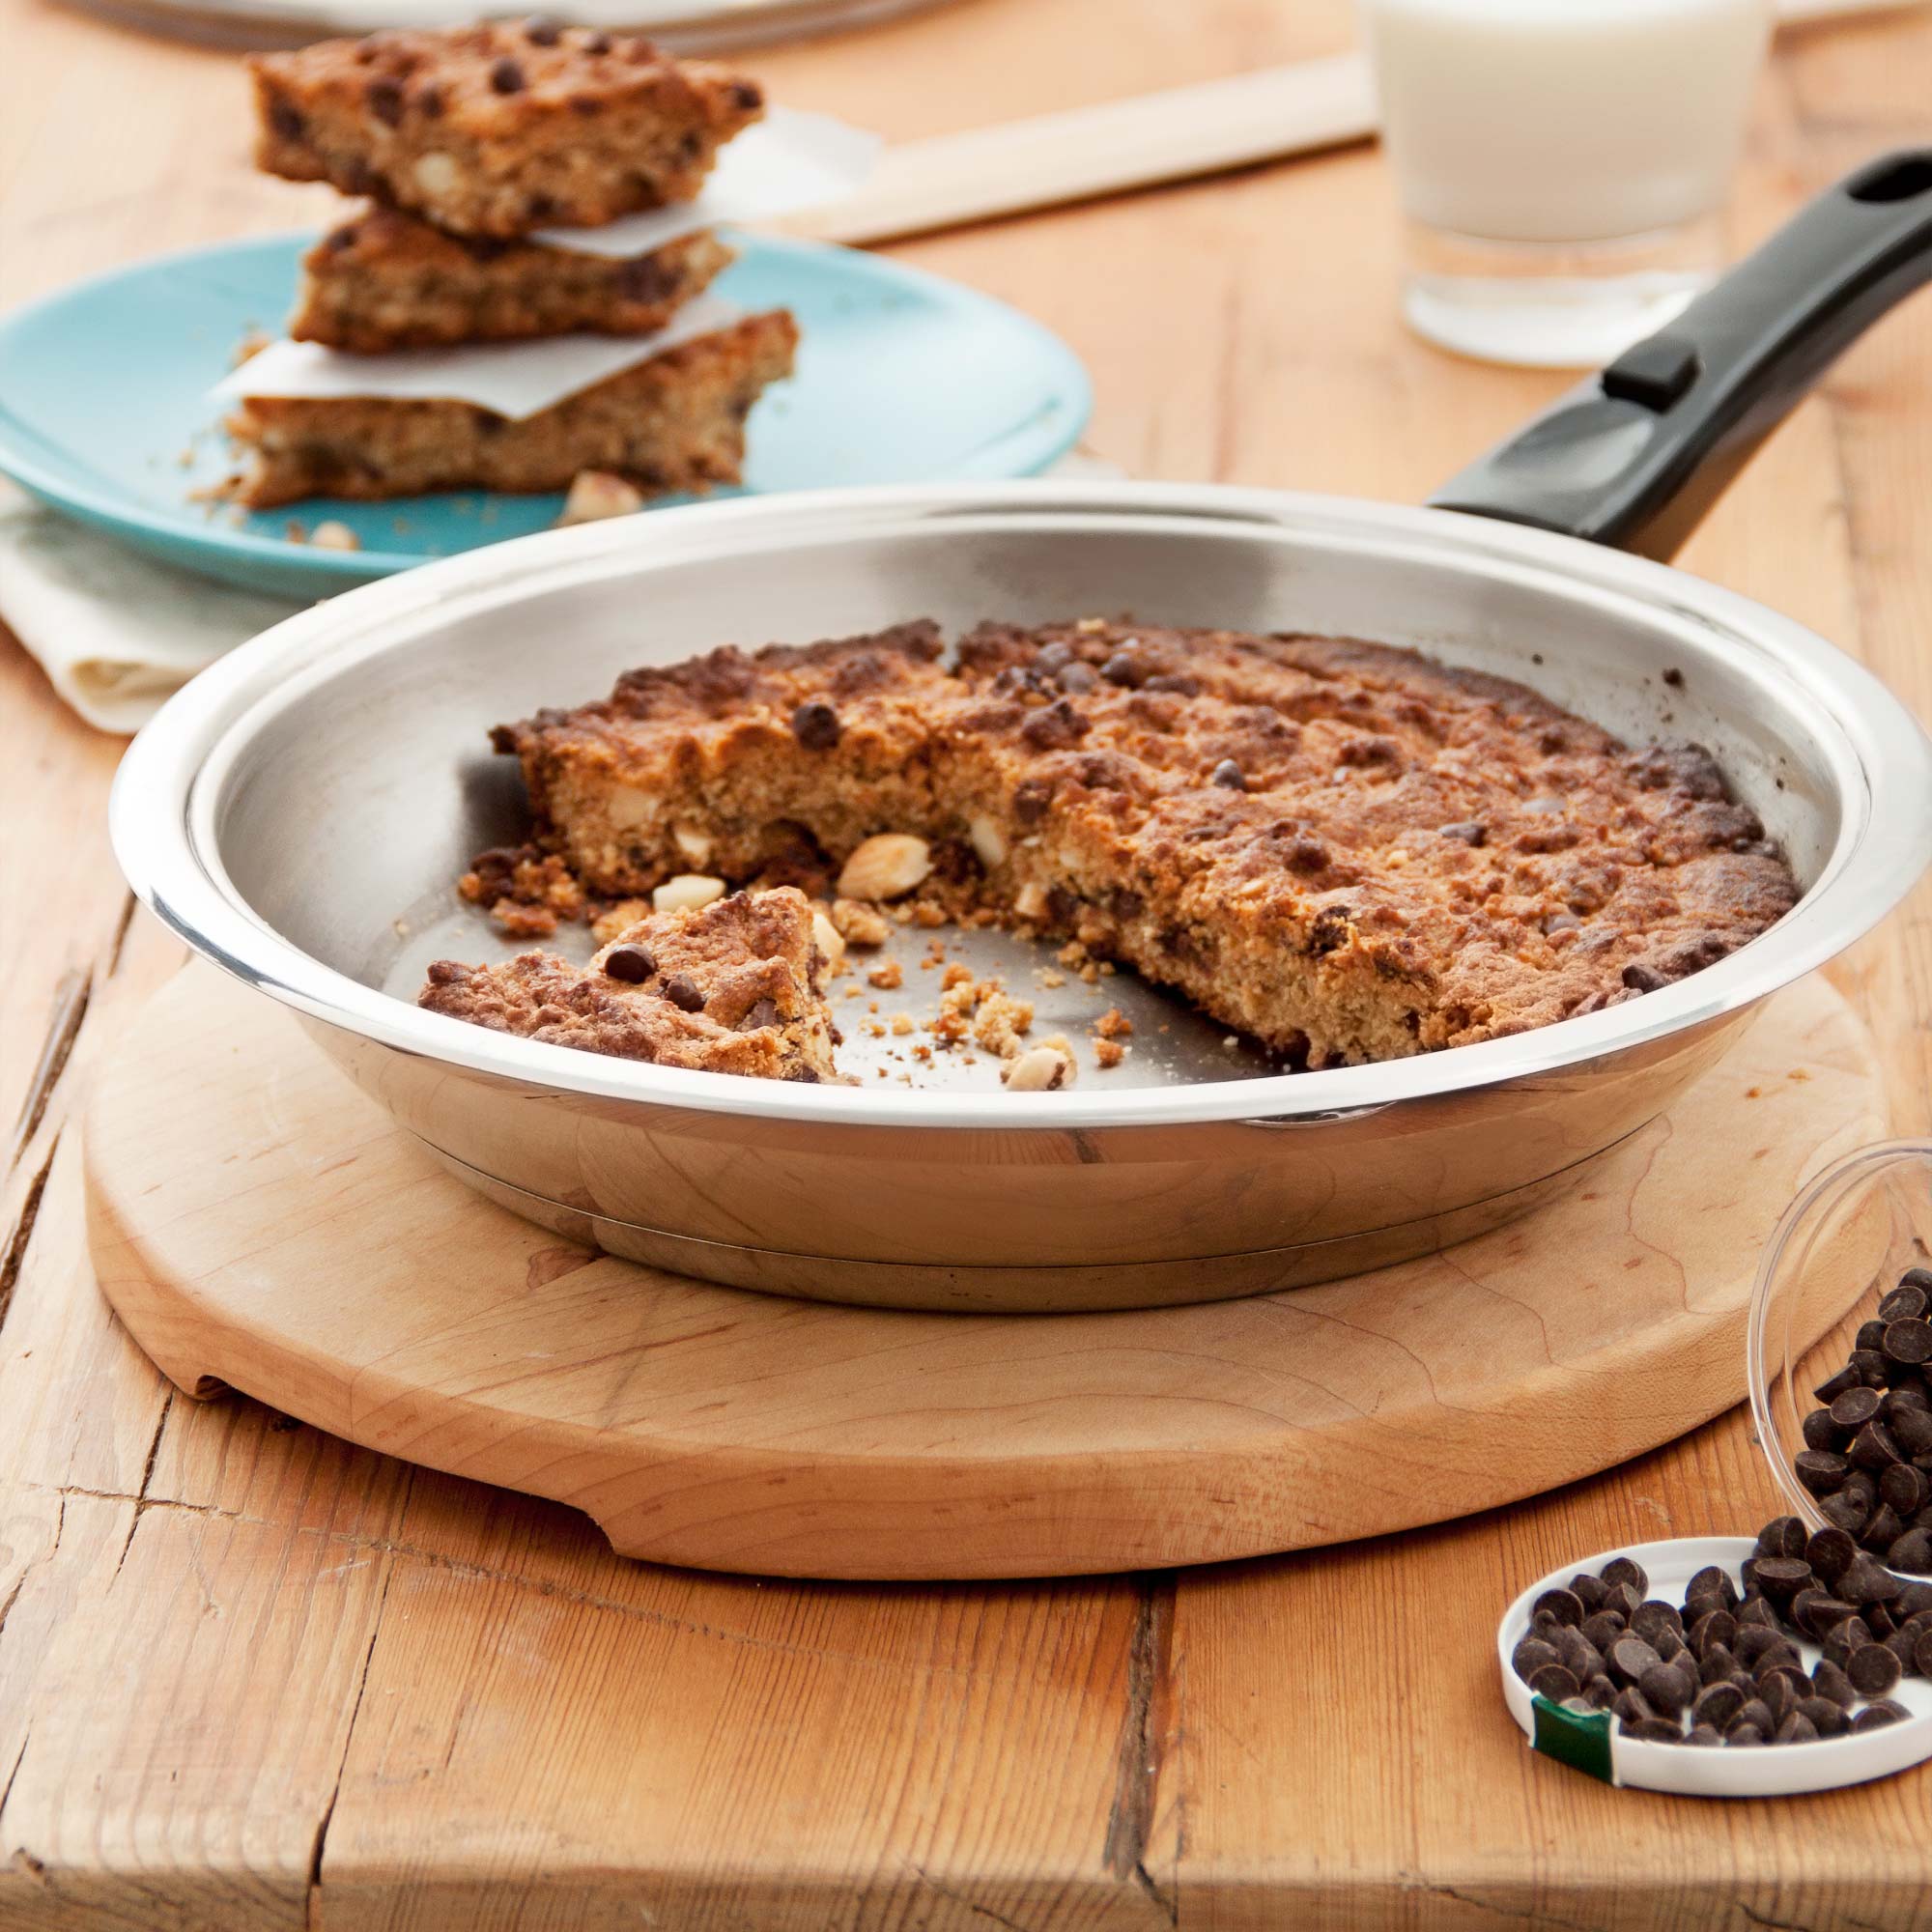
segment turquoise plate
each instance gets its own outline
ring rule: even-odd
[[[0,469],[45,502],[164,560],[250,588],[311,597],[552,525],[562,497],[459,492],[362,504],[323,497],[249,516],[194,497],[230,472],[233,461],[209,394],[250,331],[274,328],[290,303],[307,238],[279,236],[161,259],[79,284],[0,322]],[[789,306],[804,334],[794,378],[767,392],[751,418],[746,484],[733,494],[766,494],[824,486],[1017,477],[1044,469],[1075,442],[1091,409],[1086,370],[1065,343],[1011,307],[951,282],[862,252],[796,241],[734,236],[741,259],[716,283],[718,293],[750,309]],[[291,522],[309,527],[327,518],[347,523],[362,543],[354,553],[313,549],[288,540]]]

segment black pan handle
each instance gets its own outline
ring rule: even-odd
[[[1871,162],[1818,198],[1658,333],[1634,347],[1432,496],[1432,505],[1548,528],[1660,558],[1671,556],[1759,445],[1839,354],[1876,319],[1932,276],[1932,149],[1899,152]]]

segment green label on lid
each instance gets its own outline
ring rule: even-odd
[[[1573,1712],[1540,1694],[1532,1696],[1534,1722],[1532,1745],[1537,1750],[1608,1783],[1615,1783],[1611,1741],[1612,1719],[1608,1712]]]

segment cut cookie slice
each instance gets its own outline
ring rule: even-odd
[[[795,889],[781,888],[761,894],[738,893],[697,909],[651,914],[626,929],[583,969],[539,951],[524,953],[500,966],[471,966],[449,960],[433,962],[417,1003],[428,1010],[501,1033],[610,1056],[691,1069],[810,1083],[838,1079],[831,1055],[837,1037],[820,986],[827,964],[815,944],[811,904]]]
[[[369,194],[459,234],[516,237],[547,226],[595,226],[644,209],[696,196],[722,145],[764,112],[758,85],[717,64],[674,61],[646,39],[536,20],[433,31],[388,31],[250,59],[259,125],[256,164],[290,180],[326,180],[349,194]]]
[[[397,211],[376,205],[332,230],[304,256],[298,302],[289,324],[290,337],[361,355],[476,342],[532,339],[576,332],[631,335],[658,331],[731,262],[733,252],[709,232],[688,235],[647,255],[613,259],[538,243],[452,236]]]
[[[384,396],[244,396],[226,425],[249,460],[228,492],[237,501],[259,509],[323,496],[368,500],[471,488],[521,494],[566,489],[582,470],[609,471],[650,496],[741,480],[747,416],[764,387],[790,372],[798,332],[788,311],[777,311],[744,320],[644,359],[526,417],[509,418],[469,401]]]

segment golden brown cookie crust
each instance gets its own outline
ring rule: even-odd
[[[288,179],[327,181],[346,193],[371,195],[462,235],[516,237],[549,226],[591,226],[697,193],[722,145],[763,113],[757,83],[714,63],[676,61],[640,36],[565,27],[542,19],[449,29],[390,31],[249,58],[258,119],[257,166]]]
[[[554,955],[531,951],[498,966],[472,966],[445,959],[433,963],[417,1003],[425,1009],[491,1030],[603,1055],[692,1069],[808,1082],[837,1079],[831,1053],[837,1036],[821,992],[825,962],[814,942],[811,906],[801,893],[785,887],[758,895],[738,893],[696,910],[650,914],[625,929],[583,969]]]
[[[497,745],[521,756],[542,840],[593,893],[637,894],[678,868],[679,838],[702,838],[721,876],[751,878],[803,833],[836,865],[873,833],[912,833],[934,842],[934,887],[991,904],[1008,922],[1068,936],[1168,985],[1301,1065],[1373,1061],[1515,1034],[1628,999],[1701,969],[1762,932],[1797,901],[1788,865],[1698,747],[1632,749],[1521,686],[1373,643],[1087,622],[1028,630],[988,624],[963,639],[951,666],[930,624],[801,648],[717,652],[684,665],[628,673],[609,699],[499,729]]]

